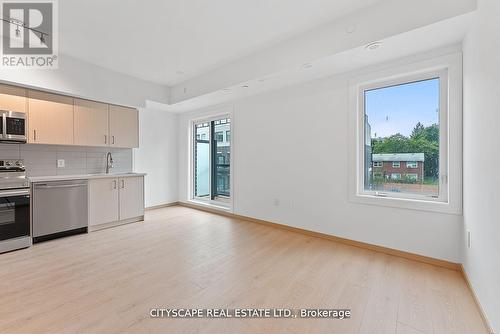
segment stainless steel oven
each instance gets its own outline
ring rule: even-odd
[[[0,253],[16,249],[27,247],[31,246],[30,229],[30,198],[29,189],[24,189],[20,190],[4,190],[0,191]]]
[[[29,184],[26,178],[24,165],[22,160],[0,160],[0,253],[30,246],[31,242],[30,204],[31,206]]]
[[[8,111],[2,110],[0,112],[1,120],[0,125],[1,129],[0,134],[0,140],[3,142],[26,143],[27,139],[27,128],[26,117],[25,113],[19,112]]]

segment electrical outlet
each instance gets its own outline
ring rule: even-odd
[[[470,248],[471,248],[471,231],[469,230],[467,230],[467,247]]]
[[[280,204],[280,200],[277,198],[276,197],[273,201],[274,206],[279,206]]]
[[[57,162],[57,167],[60,168],[64,168],[65,166],[65,160],[63,159],[58,159]]]

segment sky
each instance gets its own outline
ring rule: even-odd
[[[411,135],[414,126],[419,122],[425,126],[429,126],[433,124],[438,124],[439,120],[439,79],[436,78],[397,86],[376,89],[365,92],[365,112],[368,117],[368,121],[371,126],[371,138],[386,137],[398,133],[408,136]]]

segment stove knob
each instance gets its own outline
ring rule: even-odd
[[[12,166],[12,162],[8,161],[4,163],[6,164],[5,165],[8,167]]]
[[[20,167],[24,166],[23,165],[21,161],[16,161],[15,165],[16,163],[16,166]]]

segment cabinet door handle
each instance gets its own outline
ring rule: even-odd
[[[104,135],[104,143],[107,144],[107,135]]]
[[[117,189],[117,181],[115,180],[113,180],[113,189]]]
[[[123,179],[121,180],[122,184],[122,189],[126,188],[125,187],[125,184]]]
[[[33,136],[35,142],[36,140],[36,130],[33,130],[33,134],[34,138]]]
[[[113,134],[112,139],[112,144],[115,144],[115,137]]]

